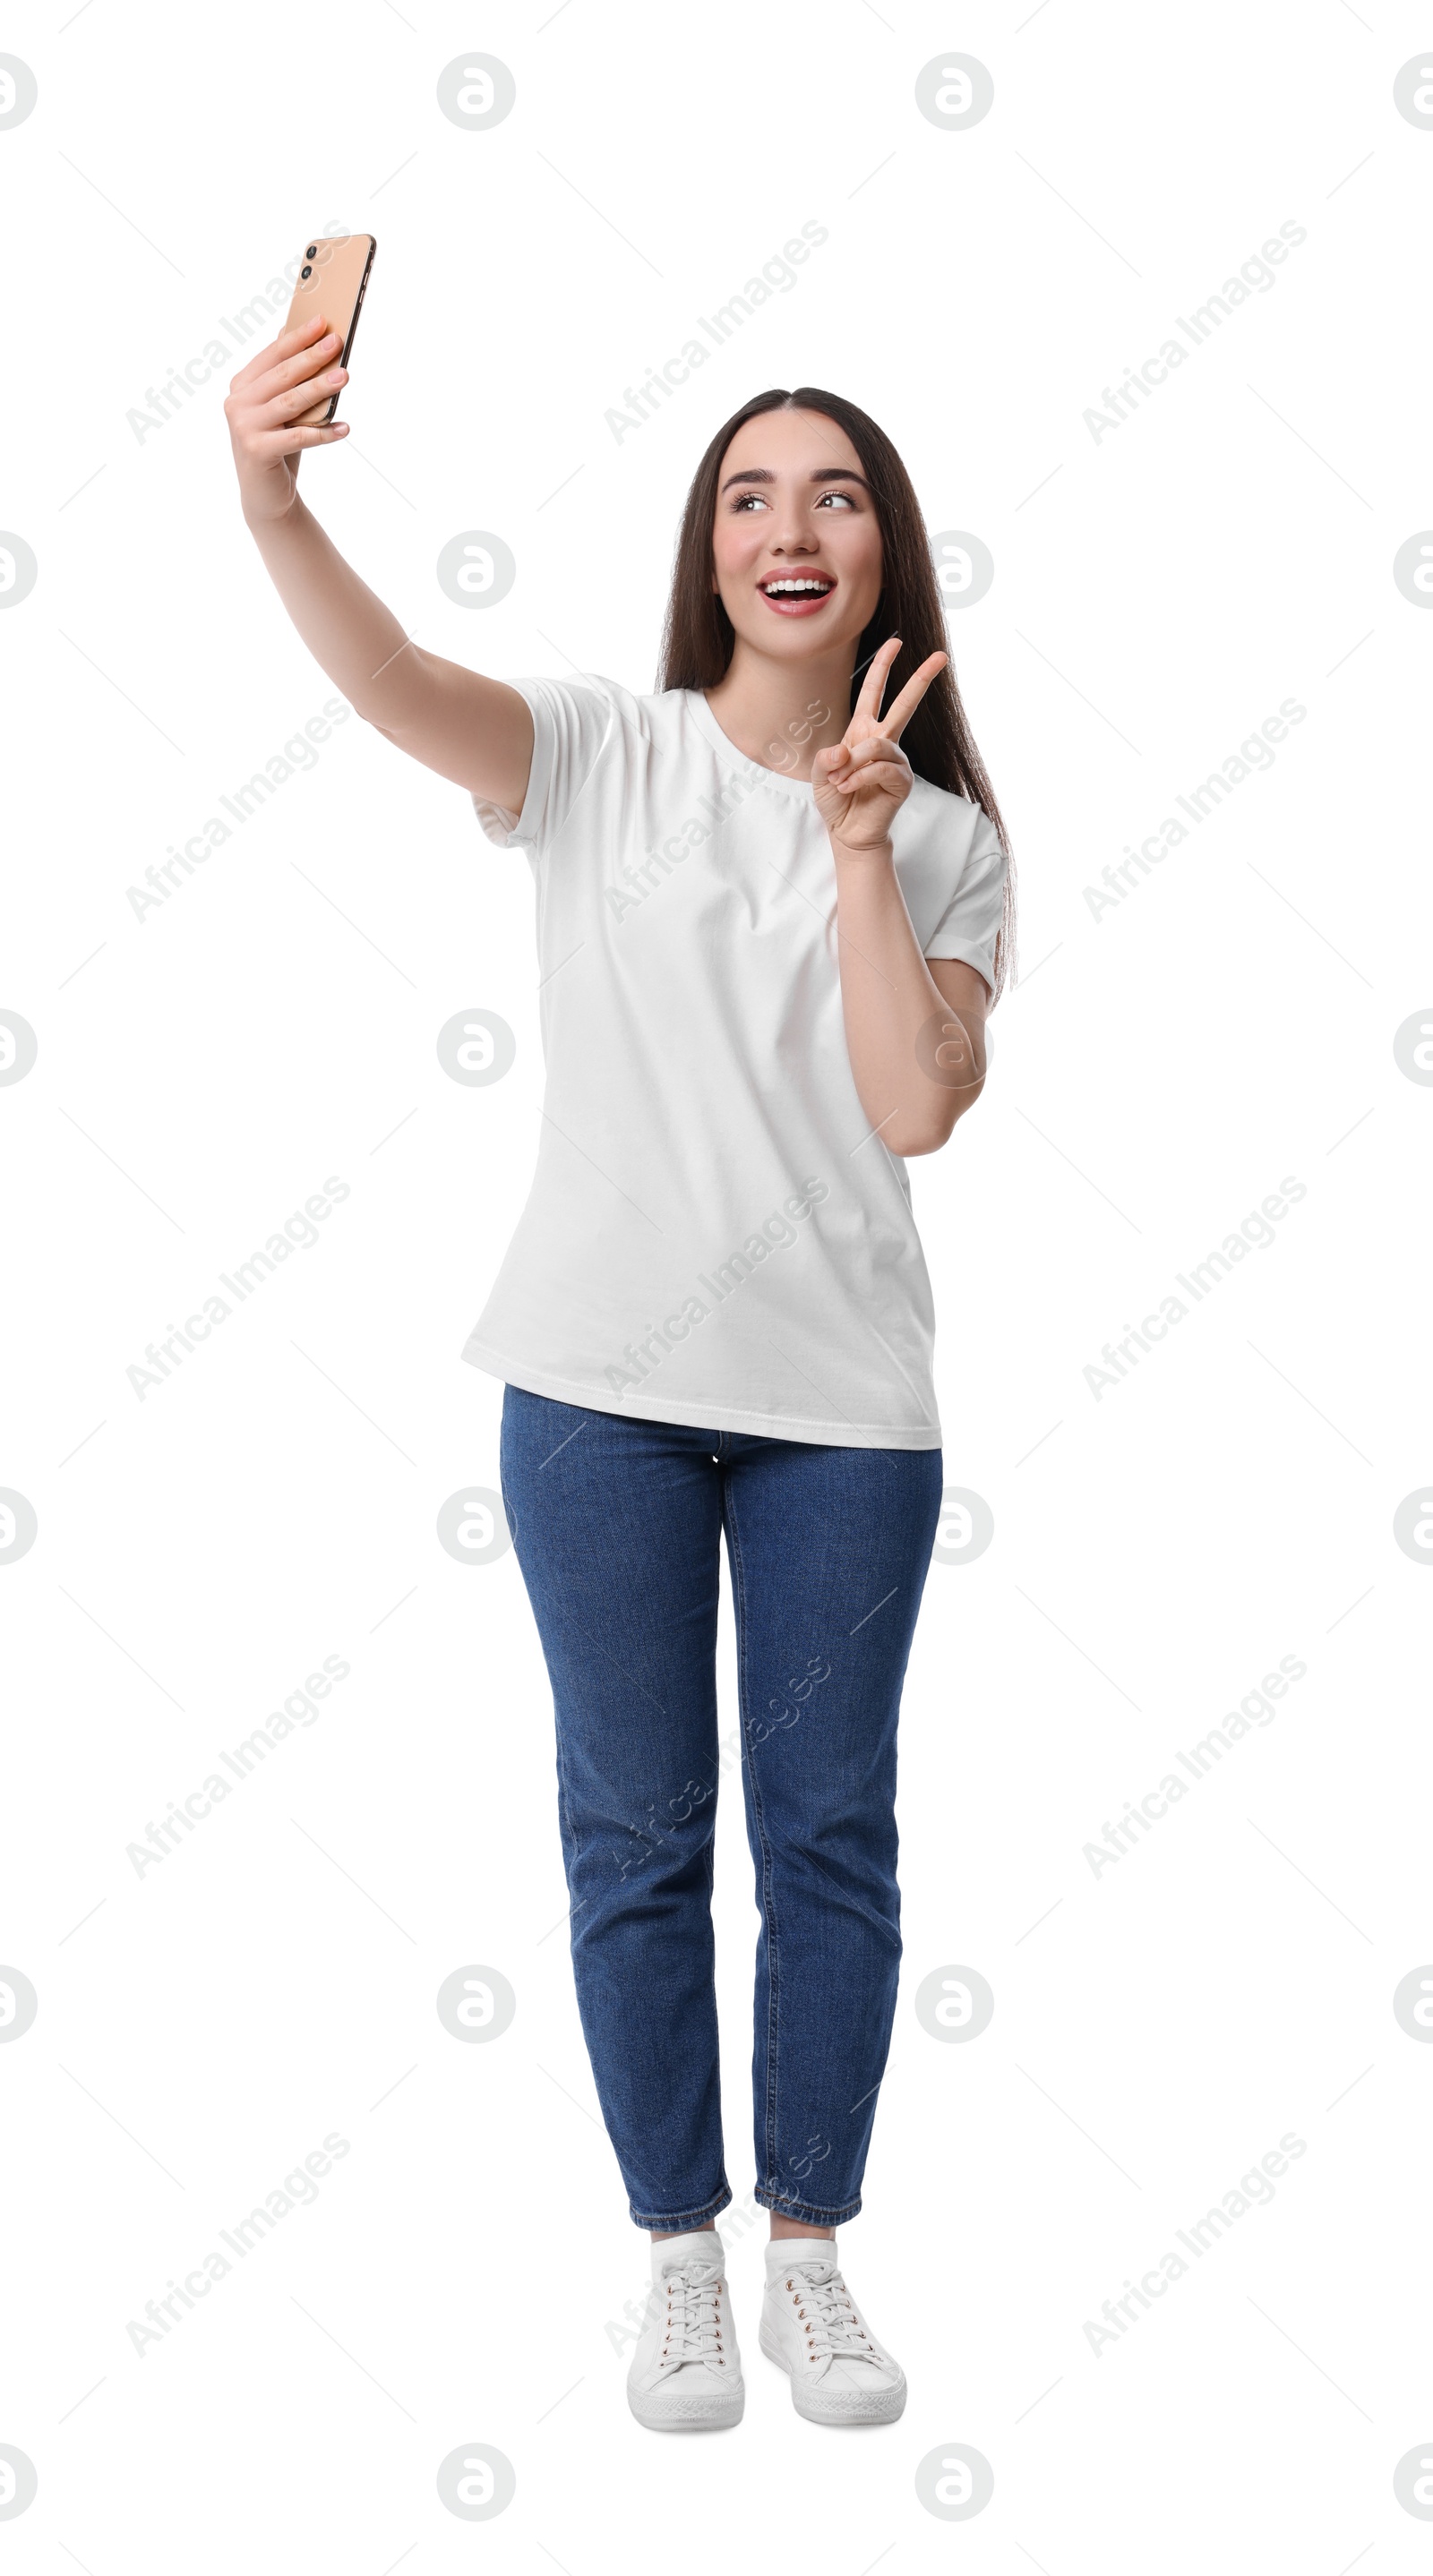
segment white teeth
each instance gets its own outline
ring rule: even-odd
[[[831,584],[814,580],[779,580],[761,585],[768,596],[787,595],[828,595]]]

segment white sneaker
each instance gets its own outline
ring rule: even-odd
[[[853,2302],[840,2271],[834,2239],[789,2238],[769,2243],[766,2253],[766,2288],[759,2334],[761,2350],[790,2375],[793,2404],[801,2415],[816,2422],[854,2426],[892,2422],[904,2412],[908,2387],[901,2367],[875,2338]]]
[[[627,2384],[629,2405],[640,2423],[653,2430],[698,2431],[731,2427],[742,2419],[745,2391],[726,2281],[723,2244],[714,2229],[675,2236],[652,2244],[652,2289],[647,2322],[632,2359]]]

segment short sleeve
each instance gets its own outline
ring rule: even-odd
[[[554,840],[598,764],[618,722],[614,693],[609,685],[593,676],[571,682],[526,678],[507,682],[526,700],[533,718],[534,742],[527,791],[520,815],[474,795],[472,801],[479,824],[486,837],[498,847],[525,846],[534,856]]]
[[[995,979],[995,950],[1003,915],[1007,860],[994,825],[981,812],[950,899],[923,952],[928,959],[960,959],[974,966],[992,987]]]

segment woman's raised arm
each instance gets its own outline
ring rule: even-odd
[[[281,335],[235,376],[225,405],[245,518],[296,631],[359,716],[416,759],[478,796],[517,814],[525,797],[533,742],[532,716],[520,692],[411,644],[398,621],[342,557],[297,494],[297,470],[302,449],[341,440],[347,424],[292,427],[295,417],[346,382],[337,336],[318,315]]]

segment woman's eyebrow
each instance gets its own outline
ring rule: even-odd
[[[842,481],[857,484],[869,493],[870,488],[864,477],[853,469],[833,468],[813,469],[808,479],[814,484]],[[769,469],[744,469],[728,477],[721,487],[722,494],[739,484],[771,485],[777,479]]]

